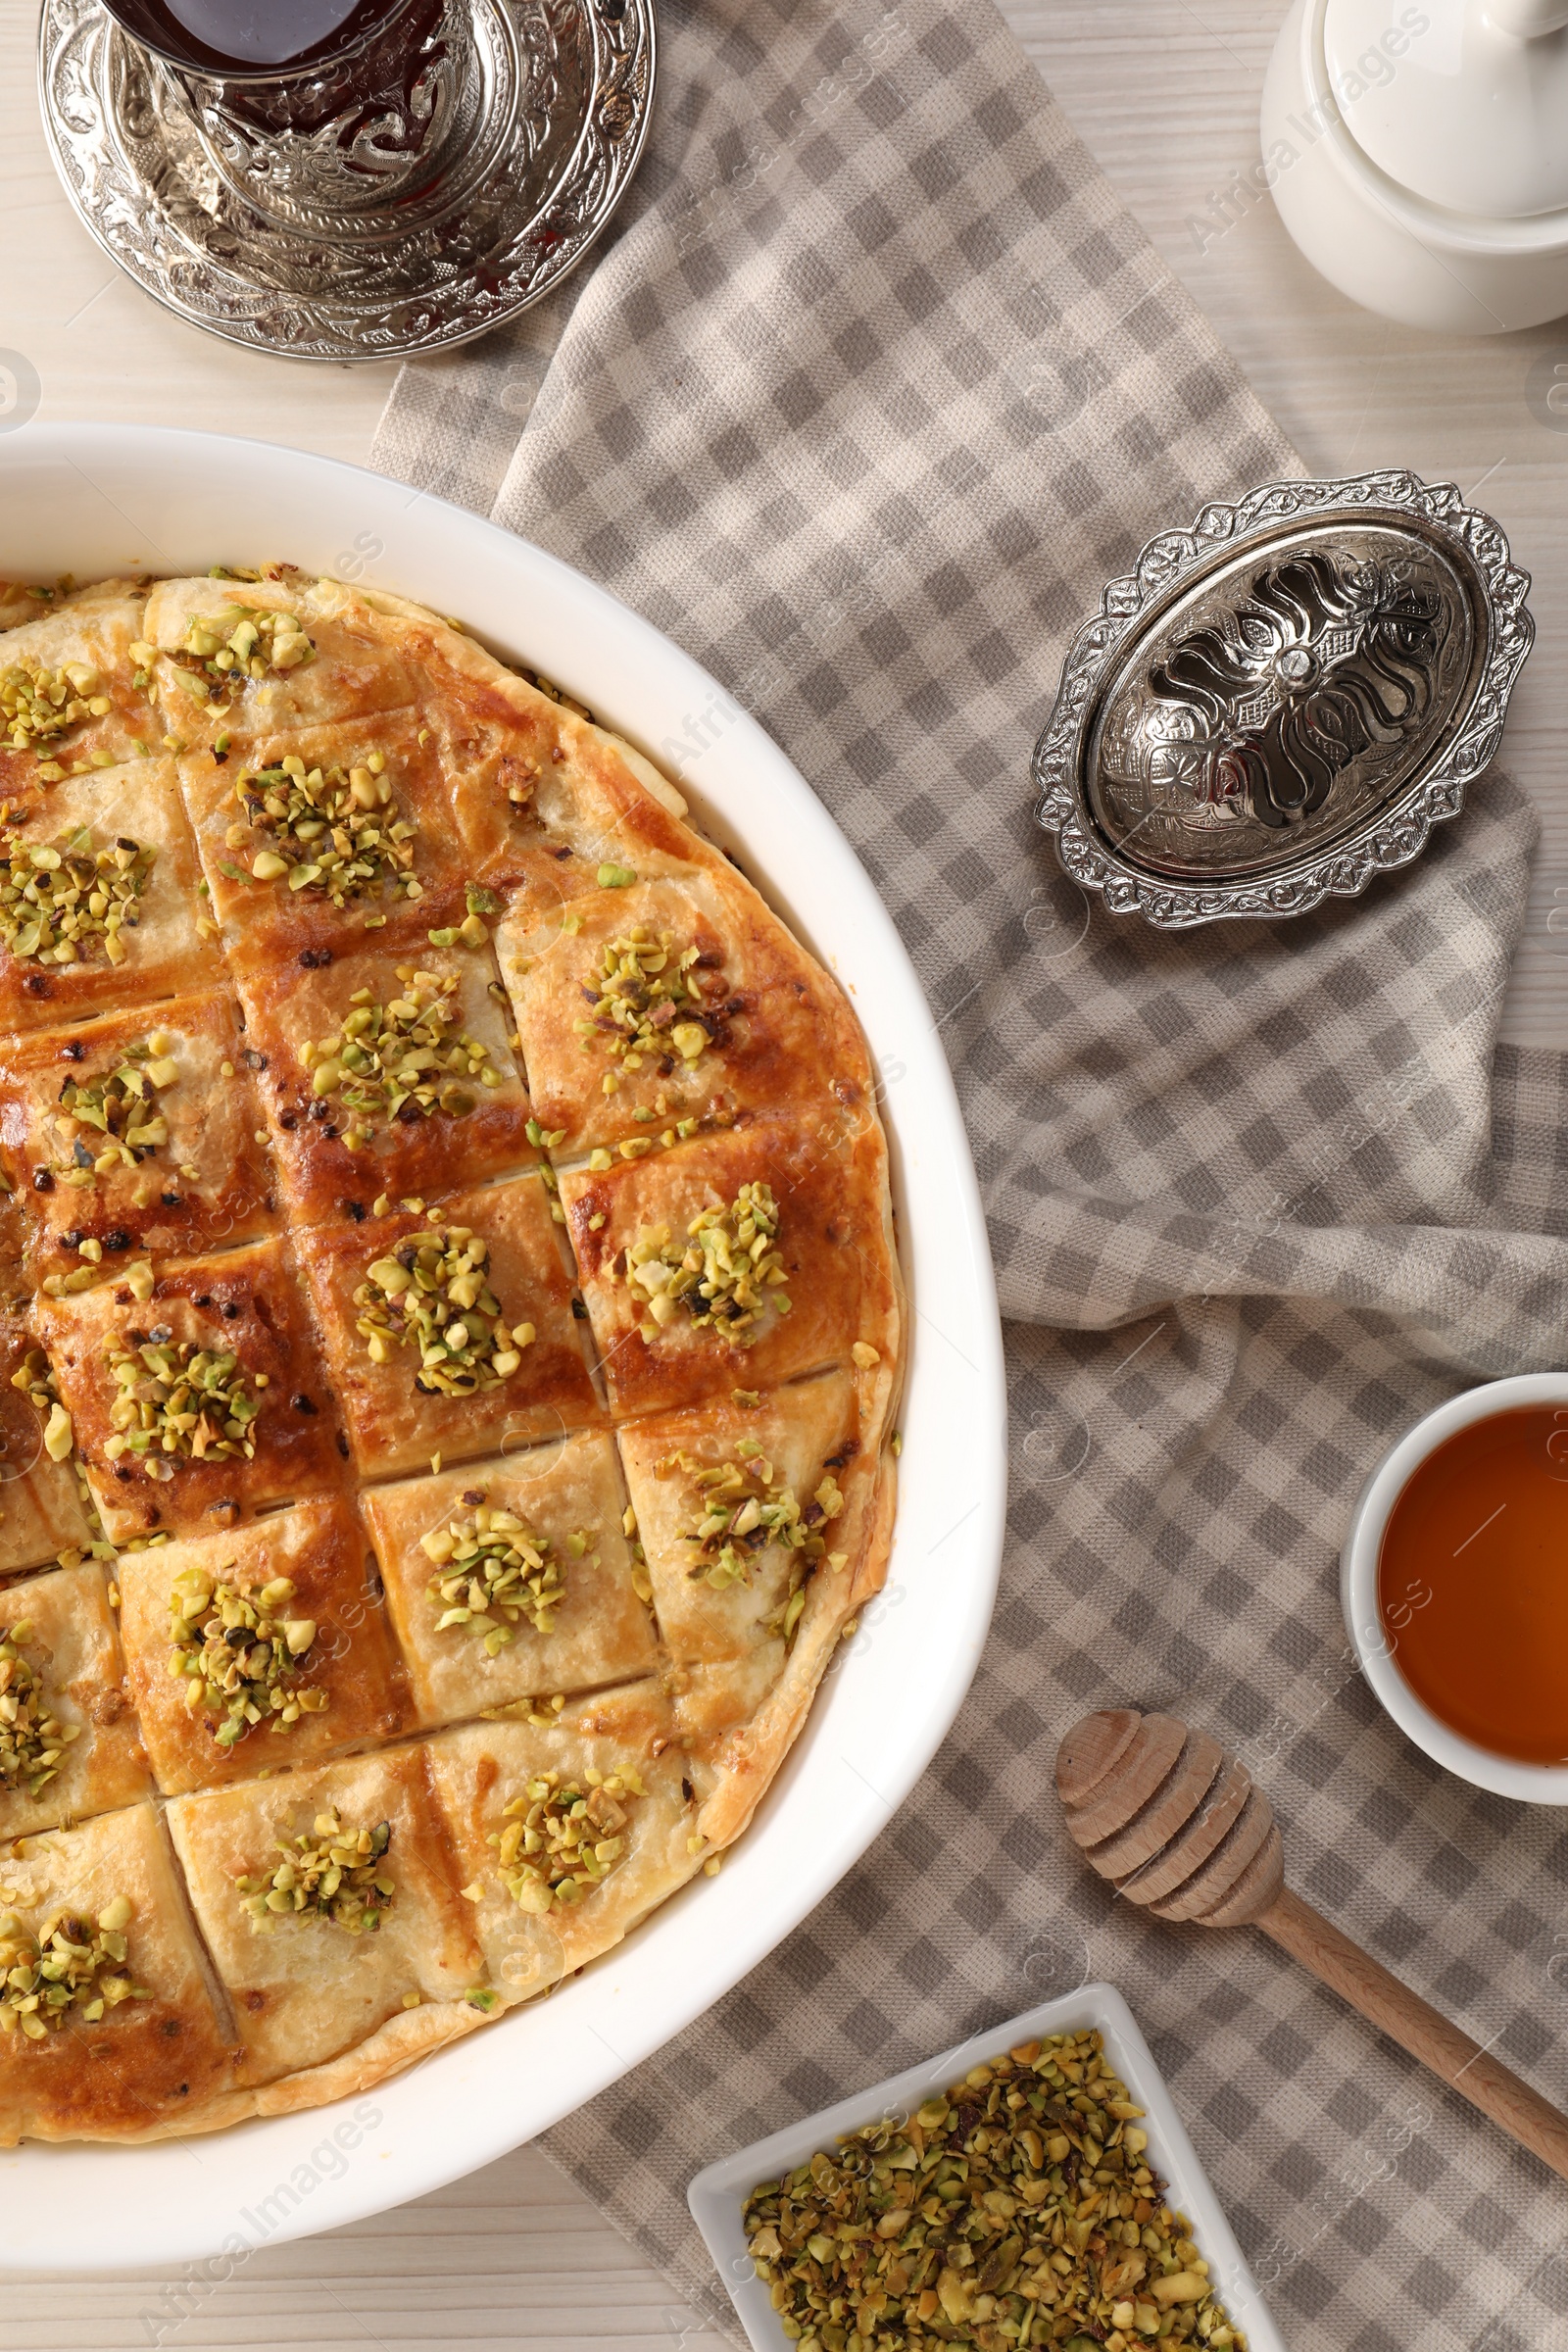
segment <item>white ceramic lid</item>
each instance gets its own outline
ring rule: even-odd
[[[1323,33],[1326,77],[1348,130],[1365,155],[1401,187],[1452,213],[1498,219],[1532,218],[1568,208],[1568,6],[1553,0],[1503,0],[1503,7],[1462,0],[1327,0]],[[1533,38],[1513,26],[1535,26]]]

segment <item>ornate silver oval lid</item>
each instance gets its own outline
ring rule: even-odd
[[[1135,573],[1106,587],[1100,612],[1075,637],[1033,762],[1040,823],[1054,834],[1065,869],[1117,912],[1139,911],[1159,927],[1184,928],[1223,917],[1292,916],[1334,895],[1357,895],[1375,873],[1410,862],[1436,823],[1459,813],[1466,786],[1494,756],[1512,688],[1533,641],[1528,575],[1513,565],[1502,530],[1449,486],[1429,487],[1407,470],[1346,479],[1266,484],[1234,505],[1207,505],[1189,529],[1160,534],[1142,551]]]

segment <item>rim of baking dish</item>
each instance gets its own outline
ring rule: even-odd
[[[197,2288],[231,2278],[259,2248],[352,2223],[450,2183],[521,2144],[608,2086],[710,2007],[806,1917],[870,1844],[919,1778],[956,1714],[980,1658],[996,1592],[1005,1505],[1005,1393],[994,1277],[974,1169],[938,1030],[898,932],[849,843],[794,765],[738,703],[672,641],[569,565],[464,509],[343,462],[236,438],[161,427],[32,424],[0,441],[0,576],[205,571],[212,563],[281,560],[454,613],[496,653],[543,671],[675,776],[699,825],[726,850],[852,997],[876,1060],[909,1307],[899,1508],[886,1586],[830,1670],[798,1741],[721,1875],[687,1886],[580,1976],[350,2102],[144,2146],[28,2143],[0,2155],[7,2225],[0,2274],[192,2264]]]

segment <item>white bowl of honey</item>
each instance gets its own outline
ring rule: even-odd
[[[1433,1759],[1478,1788],[1527,1801],[1568,1805],[1568,1372],[1520,1375],[1482,1385],[1423,1417],[1384,1457],[1359,1498],[1342,1553],[1342,1596],[1348,1630],[1367,1681],[1393,1720]]]

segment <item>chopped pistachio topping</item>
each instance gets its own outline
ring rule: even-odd
[[[672,1240],[668,1226],[644,1226],[613,1265],[646,1310],[640,1332],[650,1342],[684,1309],[694,1325],[719,1329],[725,1338],[748,1346],[758,1335],[755,1327],[768,1304],[778,1313],[789,1312],[791,1302],[780,1289],[786,1278],[783,1257],[772,1245],[779,1229],[779,1214],[771,1189],[763,1182],[745,1183],[729,1207],[704,1209],[688,1225],[685,1241]]]
[[[221,869],[232,880],[270,884],[286,880],[290,892],[312,889],[340,907],[351,900],[396,894],[414,900],[423,895],[413,869],[416,826],[399,813],[382,753],[372,752],[361,762],[308,767],[301,755],[289,753],[274,766],[239,774],[232,795],[245,816],[229,826],[225,839],[229,850],[255,848],[248,868],[225,861]]]
[[[528,1780],[523,1791],[502,1809],[508,1826],[488,1838],[497,1848],[502,1880],[514,1902],[525,1912],[542,1916],[556,1905],[571,1906],[593,1890],[624,1855],[629,1815],[626,1800],[648,1794],[636,1769],[623,1764],[607,1776],[585,1772],[582,1786],[552,1771]]]
[[[42,764],[39,771],[46,781],[57,781],[66,771],[53,756],[61,738],[80,721],[109,714],[111,699],[99,691],[99,676],[88,663],[72,662],[53,668],[15,663],[0,667],[0,731],[12,751],[34,751]],[[75,763],[77,773],[90,766],[111,764],[110,755],[102,754],[93,760]]]
[[[387,1255],[372,1262],[354,1294],[359,1329],[373,1362],[389,1362],[396,1348],[414,1346],[420,1359],[414,1385],[423,1393],[459,1396],[499,1385],[519,1369],[523,1348],[535,1340],[534,1326],[525,1323],[509,1329],[488,1279],[488,1245],[469,1229],[460,1227],[408,1236]]]
[[[253,610],[236,603],[210,614],[193,617],[180,644],[171,657],[193,699],[226,707],[242,683],[294,669],[314,658],[315,647],[295,614],[279,610]],[[152,660],[154,648],[139,645],[131,651]]]
[[[541,1635],[552,1632],[555,1611],[564,1597],[563,1566],[549,1538],[536,1535],[511,1511],[486,1506],[479,1489],[470,1515],[456,1518],[420,1539],[421,1547],[437,1569],[425,1591],[438,1615],[436,1633],[460,1628],[479,1639],[491,1658],[514,1640],[514,1629],[524,1616]],[[592,1540],[583,1532],[570,1539],[567,1548],[580,1557]]]
[[[266,1719],[273,1735],[289,1728],[305,1714],[323,1712],[329,1704],[329,1692],[302,1682],[300,1666],[318,1636],[315,1620],[286,1614],[296,1589],[289,1578],[276,1578],[254,1592],[243,1592],[225,1581],[234,1564],[228,1563],[216,1580],[198,1568],[182,1570],[171,1587],[171,1675],[185,1682],[184,1704],[193,1713],[200,1707],[219,1720],[215,1736],[220,1746],[230,1747]]]
[[[801,1578],[827,1550],[822,1529],[844,1510],[844,1497],[831,1471],[825,1474],[804,1509],[791,1488],[775,1478],[774,1468],[756,1440],[740,1440],[735,1448],[738,1459],[710,1466],[682,1451],[663,1457],[656,1466],[661,1479],[679,1473],[692,1482],[697,1512],[678,1540],[688,1549],[688,1576],[703,1579],[715,1592],[750,1580],[759,1554],[774,1543],[799,1555]],[[805,1599],[798,1583],[790,1597],[794,1607],[783,1630],[791,1633]]]
[[[134,1167],[168,1144],[170,1131],[157,1098],[178,1079],[178,1064],[170,1033],[155,1030],[149,1037],[128,1046],[106,1072],[84,1083],[69,1078],[62,1087],[53,1120],[55,1133],[71,1156],[49,1163],[63,1184],[78,1189],[92,1188],[98,1177],[122,1167]]]
[[[106,1344],[107,1364],[119,1391],[110,1414],[115,1433],[104,1446],[111,1460],[128,1452],[139,1457],[153,1475],[172,1476],[169,1455],[194,1459],[255,1457],[254,1425],[262,1404],[251,1396],[233,1351],[203,1348],[161,1330],[142,1342],[110,1339]]]
[[[476,949],[485,945],[490,935],[482,916],[502,911],[503,902],[492,892],[471,884],[466,890],[467,913],[462,922],[433,929],[427,934],[430,944],[443,949],[462,947]]]
[[[25,1395],[43,1422],[42,1441],[47,1457],[58,1463],[66,1462],[74,1453],[74,1438],[73,1419],[60,1400],[49,1359],[40,1348],[31,1347],[10,1378],[12,1387]],[[83,1554],[74,1545],[58,1555],[61,1565],[75,1564]],[[86,1503],[89,1494],[77,1465],[77,1483]],[[96,1507],[88,1503],[89,1516],[97,1527]]]
[[[63,1907],[47,1912],[34,1935],[16,1911],[0,1911],[0,2034],[20,2032],[26,2039],[41,2041],[74,2012],[80,2022],[93,2024],[124,2000],[149,1998],[148,1990],[125,1973],[128,1946],[124,1932],[134,1914],[126,1897],[116,1896],[94,1923]]]
[[[396,1886],[385,1862],[393,1832],[385,1819],[372,1827],[345,1828],[335,1807],[316,1817],[312,1831],[275,1843],[282,1860],[268,1877],[239,1876],[234,1883],[255,1933],[271,1933],[279,1918],[307,1914],[329,1922],[354,1935],[377,1931],[394,1898]]]
[[[11,1376],[11,1386],[25,1395],[41,1416],[47,1418],[52,1408],[59,1400],[52,1367],[44,1350],[36,1345],[27,1349],[23,1359]]]
[[[654,933],[639,925],[623,937],[605,942],[597,966],[582,993],[594,1010],[573,1024],[586,1053],[597,1039],[627,1072],[639,1070],[647,1054],[679,1059],[690,1066],[722,1029],[717,1014],[706,1011],[698,968],[702,959],[695,946],[677,952],[670,932]]]
[[[880,2120],[752,2193],[743,2210],[748,2248],[788,2337],[806,2352],[935,2352],[938,2342],[995,2352],[1042,2346],[1125,2352],[1153,2341],[1245,2352],[1246,2338],[1227,2317],[1186,2220],[1164,2203],[1165,2187],[1148,2164],[1139,2109],[1105,2062],[1099,2033],[1086,2032],[1022,2044],[928,2100],[907,2121]]]
[[[34,1799],[58,1771],[66,1748],[81,1736],[81,1726],[62,1723],[53,1712],[47,1693],[24,1653],[34,1630],[25,1620],[7,1630],[0,1626],[0,1787],[12,1791],[24,1787]]]
[[[391,1120],[413,1125],[439,1112],[455,1119],[475,1110],[484,1093],[503,1084],[486,1048],[457,1026],[459,980],[409,967],[398,967],[403,992],[383,1005],[372,1002],[369,989],[357,990],[336,1033],[305,1047],[301,1057],[312,1076],[315,1096],[332,1098],[340,1115],[342,1139],[352,1149],[362,1149]]]
[[[121,933],[139,922],[139,900],[151,876],[157,849],[124,836],[96,848],[92,828],[80,826],[61,833],[53,844],[28,842],[16,835],[0,838],[0,939],[14,956],[62,965],[90,959],[100,953],[112,963],[122,962],[127,950]]]

